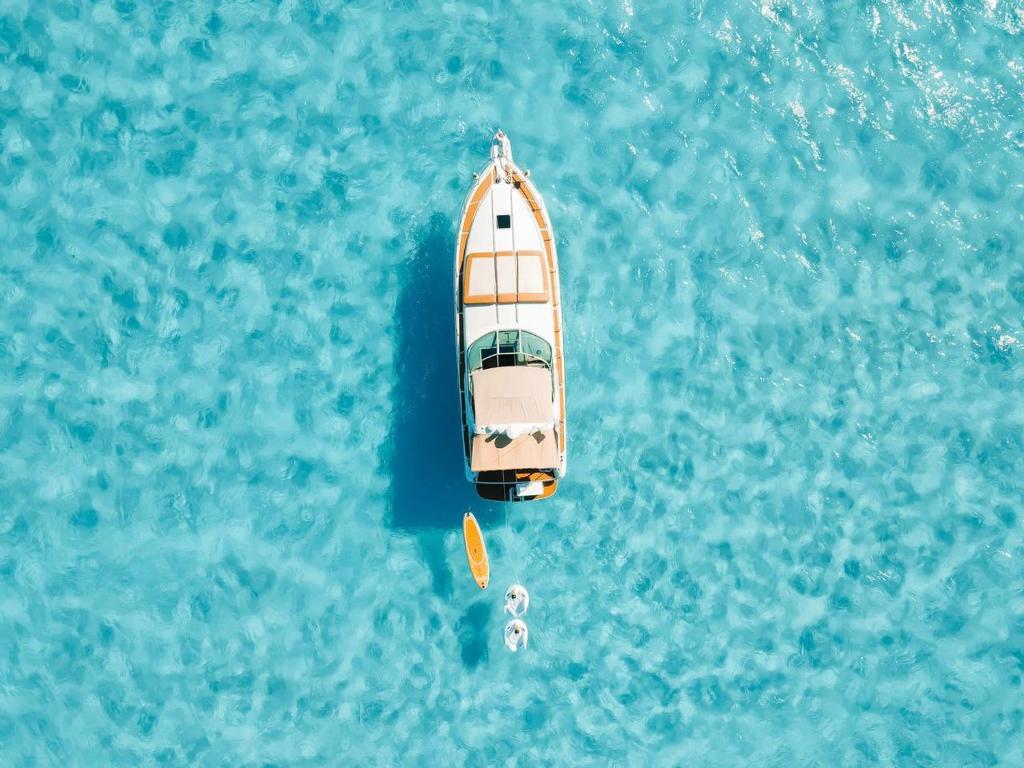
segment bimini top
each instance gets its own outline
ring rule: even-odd
[[[522,434],[552,428],[555,418],[551,370],[546,367],[522,366],[506,366],[475,370],[472,374],[474,429],[475,434],[488,434],[503,433],[512,439]]]
[[[473,472],[557,467],[560,459],[555,431],[555,417],[551,370],[546,367],[524,366],[503,366],[472,371],[474,431],[471,468]]]

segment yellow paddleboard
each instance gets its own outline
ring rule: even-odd
[[[475,581],[481,589],[486,589],[489,581],[489,562],[485,544],[479,524],[472,513],[466,511],[463,522],[463,530],[469,567]]]

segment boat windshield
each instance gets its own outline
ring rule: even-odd
[[[503,330],[483,335],[471,345],[467,353],[467,363],[469,371],[508,366],[540,366],[550,368],[552,364],[552,352],[551,345],[540,337],[530,332],[517,330]]]

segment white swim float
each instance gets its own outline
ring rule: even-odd
[[[528,629],[526,623],[519,619],[514,619],[506,624],[504,632],[505,645],[510,651],[515,652],[521,648],[525,648],[528,643]]]
[[[529,605],[529,594],[525,588],[519,584],[512,584],[508,589],[505,595],[505,601],[504,612],[511,614],[514,618],[518,618],[527,612]]]

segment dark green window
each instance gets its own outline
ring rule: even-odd
[[[526,331],[510,330],[502,330],[486,334],[471,344],[467,354],[467,364],[469,372],[481,368],[486,369],[503,366],[530,365],[552,367],[552,352],[550,344],[535,334]]]

